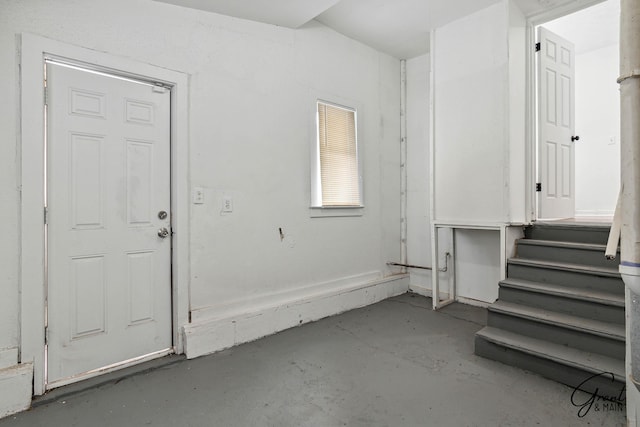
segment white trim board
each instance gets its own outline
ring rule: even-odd
[[[198,323],[233,317],[249,312],[260,311],[276,306],[281,306],[303,300],[307,300],[332,294],[338,294],[369,286],[384,277],[379,270],[346,277],[335,280],[323,282],[301,287],[296,289],[277,292],[268,292],[261,294],[253,294],[247,297],[224,301],[222,304],[191,309],[191,322]]]
[[[45,55],[52,55],[107,70],[113,70],[134,76],[142,76],[171,85],[171,204],[173,239],[172,243],[173,331],[175,352],[183,352],[182,334],[178,333],[182,325],[188,323],[189,299],[189,199],[188,176],[188,102],[189,80],[186,74],[171,70],[29,34],[21,34],[20,66],[21,104],[20,114],[21,192],[21,233],[20,282],[21,291],[20,334],[20,363],[33,362],[33,394],[39,395],[44,393],[44,310],[45,302],[43,201],[44,197],[44,138],[43,67]]]
[[[240,313],[229,311],[227,316],[199,320],[184,326],[183,330],[186,356],[190,359],[215,352],[243,343],[252,341],[298,325],[314,321],[353,309],[366,306],[406,292],[409,288],[409,274],[400,274],[377,280],[365,284],[357,283],[328,290],[324,292],[314,292],[294,299],[283,296],[279,301]]]

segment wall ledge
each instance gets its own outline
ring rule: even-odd
[[[295,299],[285,295],[278,301],[239,313],[235,311],[227,311],[227,315],[200,319],[183,327],[185,354],[189,359],[212,353],[243,343],[252,341],[298,325],[314,321],[350,310],[370,305],[385,299],[408,292],[409,286],[409,276],[404,273],[363,283],[357,280],[353,283],[345,284],[343,279],[335,282],[343,284],[338,288],[329,286],[325,292],[319,292],[316,286],[309,288],[307,295],[298,295]]]
[[[33,363],[24,363],[1,369],[0,370],[0,418],[8,416],[30,408],[32,396],[33,368]]]

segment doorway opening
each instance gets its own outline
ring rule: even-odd
[[[540,91],[541,79],[540,73],[536,73],[537,115],[536,182],[543,184],[536,189],[536,219],[571,218],[610,221],[614,212],[620,185],[619,89],[617,82],[619,62],[619,21],[620,9],[619,0],[608,0],[596,5],[541,24],[536,30],[537,35],[540,27],[571,42],[575,50],[575,90],[573,94],[575,107],[571,113],[575,118],[573,135],[576,139],[572,141],[575,158],[574,167],[564,173],[574,186],[574,208],[560,215],[546,208],[543,202],[545,188],[545,162],[550,162],[549,158],[541,156],[540,143],[542,145],[540,128],[542,112]]]
[[[180,355],[184,350],[181,328],[189,322],[188,284],[189,280],[189,239],[188,122],[188,76],[182,72],[29,34],[24,33],[20,35],[21,163],[20,304],[20,351],[17,363],[33,362],[33,395],[42,395],[47,389],[45,370],[46,313],[45,286],[45,248],[43,212],[45,197],[45,155],[44,136],[45,124],[43,72],[46,57],[70,62],[83,68],[134,80],[146,79],[171,87],[170,98],[170,197],[171,239],[170,263],[171,301],[169,330],[171,350]],[[76,132],[77,153],[96,159],[102,153],[98,149],[100,132]],[[145,159],[146,137],[132,137],[129,150],[131,162]],[[95,274],[89,264],[99,264],[98,252],[91,252],[89,257],[76,262],[77,271],[88,276]],[[89,89],[87,98],[78,100],[86,102],[87,113],[100,111],[99,97]],[[80,217],[86,229],[92,227],[86,219],[96,212],[92,203],[86,203]],[[143,120],[149,116],[139,115],[142,111],[132,98],[129,120]],[[145,253],[149,247],[139,252],[130,249],[129,253],[139,267],[144,265]],[[103,360],[99,369],[82,368],[90,370],[92,375],[99,375],[115,367]],[[134,319],[141,325],[145,323],[144,310],[136,310]],[[133,364],[143,361],[132,356],[117,357],[118,363],[127,360]],[[76,330],[77,335],[90,335],[94,328]],[[87,168],[77,171],[91,176],[92,171]],[[94,321],[97,317],[91,316],[80,319]],[[78,176],[80,186],[86,182]],[[136,215],[128,217],[133,220],[139,219]],[[59,377],[70,377],[67,372]],[[78,380],[71,373],[72,381]],[[77,90],[75,95],[82,97]]]

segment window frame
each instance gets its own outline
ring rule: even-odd
[[[360,140],[361,132],[360,116],[362,108],[357,103],[346,100],[340,100],[336,101],[335,97],[315,97],[312,107],[313,115],[312,113],[313,120],[311,144],[311,189],[310,208],[312,217],[335,216],[362,216],[365,205],[364,200],[363,171],[363,154],[362,145]],[[320,154],[319,116],[318,107],[321,104],[354,112],[354,117],[355,145],[357,168],[357,175],[359,194],[359,205],[323,205]],[[330,101],[326,99],[334,99]]]

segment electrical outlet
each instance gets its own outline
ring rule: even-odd
[[[193,189],[192,198],[192,200],[194,204],[203,204],[204,202],[204,189],[200,187],[197,187]]]
[[[222,208],[222,212],[229,213],[233,212],[233,201],[231,196],[225,196],[227,195],[223,196]]]

